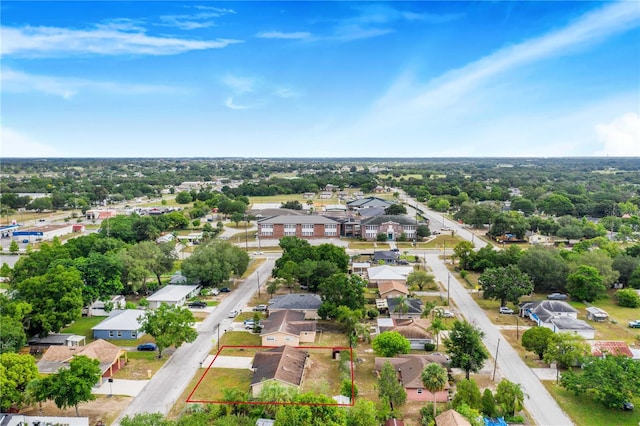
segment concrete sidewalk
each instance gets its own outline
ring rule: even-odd
[[[117,379],[113,379],[113,383],[109,383],[108,379],[104,379],[101,386],[93,389],[92,394],[109,395],[111,394],[116,395],[133,396],[133,397],[137,396],[150,380],[135,380]]]

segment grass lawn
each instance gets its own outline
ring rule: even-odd
[[[577,396],[561,387],[554,382],[544,381],[542,383],[556,400],[564,411],[571,417],[575,424],[583,426],[598,426],[605,425],[628,426],[637,426],[640,421],[640,413],[637,409],[633,411],[625,411],[613,409],[609,409],[595,402],[588,395]],[[638,397],[634,402],[637,407],[639,399]]]
[[[70,333],[85,336],[88,343],[93,341],[93,333],[91,329],[105,319],[107,317],[81,317],[69,326],[61,330],[62,333]]]
[[[143,380],[149,378],[148,372],[150,369],[152,375],[156,373],[169,358],[170,357],[164,355],[162,359],[157,359],[157,351],[139,351],[132,351],[127,353],[128,361],[126,366],[115,373],[114,378],[121,379]]]
[[[603,340],[622,340],[632,344],[636,340],[640,341],[640,332],[636,329],[629,328],[626,322],[636,319],[640,319],[640,309],[636,308],[627,308],[618,306],[613,299],[614,292],[609,292],[609,298],[598,300],[592,304],[602,309],[609,314],[610,320],[603,322],[598,322],[588,321],[596,330],[596,339]],[[570,304],[575,308],[579,310],[578,318],[586,321],[586,305],[580,302],[571,301]]]
[[[261,340],[260,335],[251,333],[248,331],[230,331],[225,333],[220,339],[220,346],[261,346]],[[231,356],[249,356],[245,350],[230,348],[225,348],[220,355]],[[212,354],[217,354],[217,345],[212,349]]]

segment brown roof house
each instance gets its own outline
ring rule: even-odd
[[[253,362],[252,368],[254,372],[253,378],[251,384],[251,393],[254,397],[259,394],[264,383],[271,381],[275,381],[285,386],[299,388],[302,382],[308,354],[307,352],[293,347],[284,345],[279,347],[256,353]]]
[[[432,334],[425,330],[429,327],[429,323],[427,320],[417,319],[405,319],[383,318],[377,318],[377,332],[379,333],[387,331],[396,331],[408,340],[411,345],[411,349],[424,350],[427,343],[433,344],[435,341]]]
[[[392,280],[388,281],[378,281],[378,291],[381,298],[392,298],[405,297],[409,295],[409,291],[404,281]]]
[[[471,426],[471,423],[466,418],[456,411],[451,409],[442,413],[435,418],[435,422],[436,426]]]
[[[316,335],[316,321],[305,320],[305,312],[290,310],[282,310],[273,312],[269,316],[268,320],[262,321],[263,327],[261,331],[262,346],[279,346],[283,345],[298,346],[302,343],[314,342]]]
[[[74,356],[84,355],[91,359],[96,359],[100,362],[99,366],[101,370],[102,374],[101,378],[98,384],[102,384],[102,379],[110,377],[117,371],[125,365],[127,361],[127,352],[119,347],[99,338],[85,346],[50,346],[37,364],[40,373],[45,374],[50,374],[54,373],[61,368],[68,368],[70,363]]]
[[[435,362],[443,365],[447,365],[448,361],[444,356],[432,354],[433,355],[404,355],[394,358],[375,357],[375,369],[379,374],[385,362],[390,362],[398,373],[398,378],[407,393],[407,400],[412,401],[424,401],[428,402],[434,400],[434,395],[424,388],[421,377],[421,373],[428,364]],[[446,402],[449,398],[449,383],[447,382],[445,389],[436,393],[436,402]]]

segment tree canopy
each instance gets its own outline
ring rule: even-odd
[[[25,393],[28,383],[39,376],[39,372],[34,359],[31,355],[26,354],[8,353],[4,353],[0,355],[0,408],[5,412],[12,408],[20,408],[25,401]]]
[[[523,333],[521,342],[524,348],[537,354],[540,360],[542,360],[549,344],[549,339],[553,332],[551,329],[544,327],[532,327]]]
[[[406,338],[396,331],[386,331],[381,333],[372,340],[372,347],[376,355],[383,357],[393,357],[399,354],[408,354],[411,348],[410,343]]]
[[[197,331],[193,329],[194,319],[193,314],[187,309],[179,306],[164,304],[163,302],[157,309],[151,310],[147,310],[141,318],[141,330],[155,338],[155,342],[158,348],[158,356],[162,357],[163,350],[173,345],[177,348],[184,343],[194,341],[198,335]]]
[[[183,261],[181,268],[183,275],[193,282],[198,282],[205,286],[211,286],[215,287],[227,282],[232,275],[241,276],[246,270],[250,260],[249,256],[246,252],[227,241],[219,240],[214,240],[206,244],[199,245],[191,256]]]
[[[398,376],[396,370],[390,362],[386,361],[383,365],[379,375],[378,384],[378,393],[381,400],[388,402],[392,410],[396,409],[405,404],[407,397],[406,391],[398,379]]]
[[[478,282],[481,284],[483,292],[483,298],[487,299],[490,298],[500,300],[501,306],[505,306],[507,301],[518,304],[520,297],[531,293],[534,288],[532,281],[527,274],[522,272],[515,264],[504,267],[486,269],[484,273],[479,277]]]
[[[466,378],[469,379],[470,372],[478,372],[482,367],[489,354],[482,341],[484,333],[466,321],[462,321],[456,320],[453,325],[448,337],[443,341],[447,349],[450,357],[450,366],[463,369],[466,374]]]
[[[68,368],[62,368],[56,372],[45,378],[50,395],[58,408],[63,409],[67,407],[75,407],[76,416],[79,416],[78,405],[83,402],[94,400],[95,396],[92,392],[92,388],[98,381],[102,372],[99,367],[99,361],[96,359],[91,359],[83,355],[73,357]]]

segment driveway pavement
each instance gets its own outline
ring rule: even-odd
[[[137,396],[147,384],[150,380],[135,380],[117,379],[113,379],[113,383],[109,383],[106,378],[101,386],[93,389],[92,393],[103,395],[112,395]]]
[[[207,368],[211,365],[211,368],[219,368],[242,369],[252,369],[253,360],[253,356],[242,357],[240,356],[222,356],[220,355],[216,357],[213,355],[209,355],[202,364],[203,368]]]

